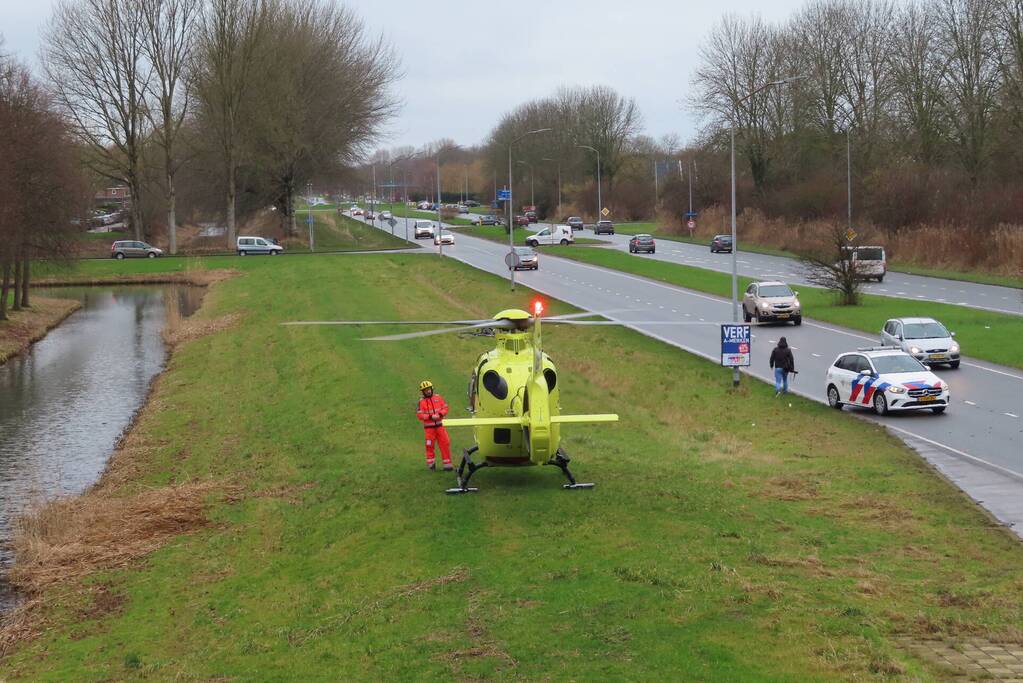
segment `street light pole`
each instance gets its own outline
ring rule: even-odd
[[[851,178],[851,154],[850,131],[850,126],[846,126],[847,150],[847,226],[849,231],[852,231],[851,221],[852,209]]]
[[[736,122],[735,117],[738,106],[760,92],[770,87],[787,84],[805,77],[803,76],[796,76],[769,82],[752,91],[744,97],[736,101],[730,123],[731,159],[731,226],[732,248],[732,304],[733,322],[738,322],[737,247],[736,220],[736,194],[735,131]],[[740,380],[740,375],[738,366],[734,366],[733,371],[733,385],[738,387]]]
[[[441,180],[440,151],[439,148],[436,155],[437,175],[437,218],[438,230],[437,234],[438,238],[439,256],[443,258],[443,231],[441,219]]]
[[[513,164],[512,153],[513,145],[520,140],[529,135],[550,131],[554,128],[544,128],[525,132],[513,140],[509,143],[508,158],[508,185],[509,197],[507,205],[507,223],[509,238],[509,258],[514,259],[514,227],[512,214],[513,200]],[[509,267],[510,279],[510,287],[513,292],[515,288],[515,271],[514,267]]]
[[[602,206],[601,189],[601,168],[599,150],[587,145],[577,145],[577,147],[586,149],[595,152],[597,161],[597,204],[595,223],[600,220]]]

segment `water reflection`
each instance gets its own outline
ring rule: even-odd
[[[144,400],[153,377],[162,369],[167,355],[160,333],[168,321],[192,314],[201,302],[202,289],[173,285],[168,287],[62,288],[36,294],[80,299],[83,306],[30,350],[0,366],[0,545],[8,540],[11,520],[28,504],[57,496],[80,493],[98,479],[120,435]],[[8,550],[0,546],[0,566],[10,561]]]

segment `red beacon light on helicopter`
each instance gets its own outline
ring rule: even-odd
[[[534,317],[541,317],[544,311],[544,305],[542,301],[538,299],[533,302],[533,311]]]

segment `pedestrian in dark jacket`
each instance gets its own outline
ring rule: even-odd
[[[777,397],[783,393],[788,393],[788,373],[795,373],[794,357],[785,337],[781,337],[777,345],[772,351],[770,358],[770,365],[774,370],[776,392],[775,396]]]

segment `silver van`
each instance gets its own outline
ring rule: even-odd
[[[414,239],[433,238],[435,234],[433,221],[427,220],[416,220],[414,224]]]
[[[163,255],[163,251],[158,248],[141,241],[127,240],[120,240],[114,242],[111,247],[111,258],[122,259],[132,257],[142,257],[155,258]]]
[[[858,277],[865,280],[874,279],[881,283],[887,272],[886,252],[883,246],[856,246],[845,248],[845,252],[850,258],[854,270]]]
[[[282,253],[284,248],[270,239],[256,236],[237,236],[237,255],[244,256],[251,254],[264,254],[273,256]]]

